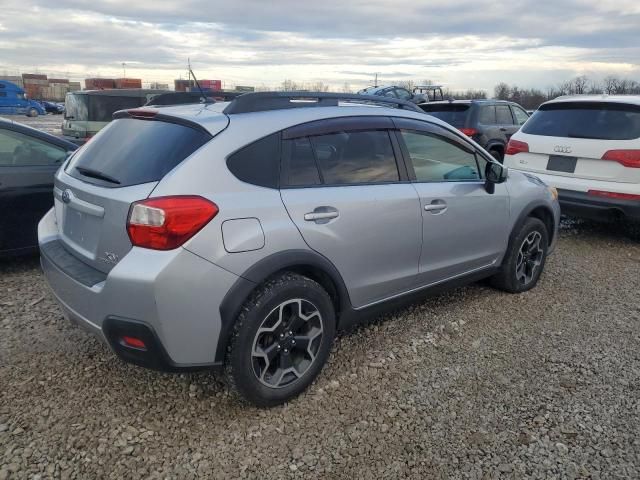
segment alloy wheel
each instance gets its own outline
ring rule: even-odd
[[[519,283],[523,285],[528,285],[534,278],[542,263],[544,251],[540,244],[542,237],[541,233],[537,231],[533,231],[527,235],[519,249],[516,264],[516,277]]]
[[[281,388],[292,384],[304,375],[315,361],[322,341],[323,329],[323,320],[318,308],[308,300],[298,298],[285,301],[273,309],[264,319],[255,335],[252,348],[251,358],[254,374],[261,383],[271,388]]]

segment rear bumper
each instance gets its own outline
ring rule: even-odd
[[[97,336],[111,347],[124,360],[148,367],[165,370],[216,366],[216,347],[222,329],[219,308],[225,294],[239,277],[181,248],[164,252],[134,248],[106,275],[83,263],[66,250],[58,238],[54,214],[51,210],[41,221],[38,229],[41,252],[41,264],[48,284],[69,319]],[[132,351],[121,343],[115,333],[143,336],[148,347],[144,353]]]
[[[558,189],[559,200],[563,214],[600,220],[610,220],[621,216],[634,220],[640,220],[640,201],[625,200],[601,197],[590,195],[586,192]]]

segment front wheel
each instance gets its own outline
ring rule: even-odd
[[[537,218],[528,217],[520,231],[510,243],[500,271],[491,280],[492,286],[510,293],[520,293],[532,289],[537,283],[545,265],[548,247],[548,234],[545,224]]]
[[[231,388],[246,400],[260,407],[274,406],[292,399],[308,387],[320,372],[329,355],[335,333],[336,320],[332,302],[326,291],[316,282],[306,277],[292,273],[285,273],[268,281],[257,290],[243,306],[234,326],[226,357],[225,368]]]

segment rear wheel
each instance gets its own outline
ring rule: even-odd
[[[511,241],[500,271],[491,280],[492,285],[497,288],[512,293],[520,293],[535,287],[544,268],[548,247],[548,234],[545,224],[537,218],[528,217],[520,231]]]
[[[265,283],[244,305],[234,327],[227,354],[225,367],[231,388],[247,401],[262,407],[273,406],[290,400],[307,388],[320,372],[329,355],[335,332],[335,314],[331,298],[320,285],[311,279],[292,273],[285,273]]]

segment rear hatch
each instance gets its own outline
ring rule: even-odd
[[[471,111],[469,103],[431,103],[418,105],[427,113],[453,126],[458,129],[463,129],[468,126],[469,116]]]
[[[65,168],[56,175],[54,191],[56,217],[60,236],[64,246],[71,254],[100,271],[108,273],[113,267],[132,247],[126,228],[130,203],[147,198],[161,179],[169,172],[212,138],[212,134],[196,125],[166,116],[149,114],[148,117],[135,118],[131,117],[117,119],[112,122],[74,155]]]
[[[640,110],[640,106],[620,103],[597,101],[568,101],[550,103],[542,106],[529,120],[514,138],[517,142],[512,146],[518,151],[510,161],[516,168],[533,172],[576,178],[627,183],[640,183]],[[527,146],[517,144],[518,141],[526,143]]]

